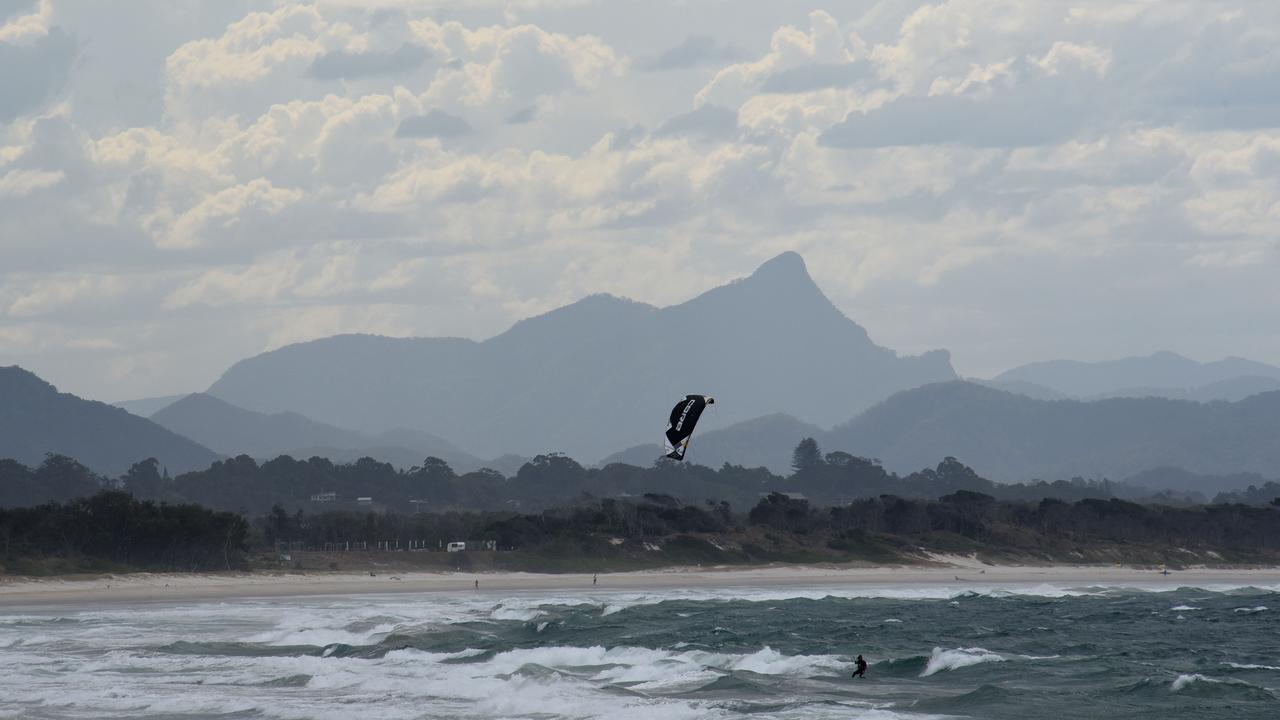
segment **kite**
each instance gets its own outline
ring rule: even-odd
[[[714,403],[714,399],[708,396],[698,395],[687,395],[685,399],[677,403],[671,412],[667,429],[665,435],[665,449],[667,453],[666,457],[678,461],[683,460],[692,434],[699,418],[707,406]]]

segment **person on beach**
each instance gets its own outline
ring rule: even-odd
[[[861,678],[865,677],[865,673],[867,669],[868,664],[860,653],[855,660],[856,668],[851,677]]]

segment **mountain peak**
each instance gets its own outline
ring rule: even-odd
[[[807,270],[804,260],[796,251],[786,251],[761,264],[749,278],[755,280],[766,280],[778,283],[793,284],[801,282],[812,284],[812,279]]]
[[[0,384],[10,392],[16,392],[20,390],[25,393],[57,394],[57,390],[54,386],[30,371],[14,364],[6,367],[0,366]]]

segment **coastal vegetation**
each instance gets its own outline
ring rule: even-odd
[[[172,476],[153,457],[134,464],[117,478],[103,478],[73,459],[52,453],[34,469],[12,460],[0,460],[0,507],[19,507],[86,496],[102,488],[120,488],[141,499],[172,503],[191,503],[250,516],[262,515],[278,505],[290,510],[374,509],[402,514],[454,511],[536,511],[599,498],[630,498],[652,493],[668,495],[685,502],[726,501],[735,507],[749,507],[773,491],[803,497],[816,506],[832,506],[886,494],[908,498],[935,499],[961,490],[986,494],[1000,500],[1038,501],[1047,497],[1069,502],[1090,498],[1115,498],[1170,505],[1199,504],[1206,499],[1194,491],[1159,493],[1102,479],[1077,479],[1006,484],[993,482],[954,458],[946,458],[936,466],[902,476],[887,470],[876,460],[839,451],[823,453],[814,440],[804,439],[793,454],[793,472],[788,475],[727,463],[718,468],[659,460],[647,468],[618,462],[600,467],[585,467],[566,455],[553,453],[535,456],[509,477],[488,468],[458,475],[445,460],[430,457],[405,471],[367,457],[351,463],[335,463],[319,456],[301,460],[286,455],[261,463],[246,455],[218,460],[205,469]],[[1245,497],[1259,505],[1270,501],[1256,488]]]
[[[597,570],[683,564],[743,564],[777,562],[914,562],[942,552],[1031,562],[1260,563],[1280,560],[1280,506],[1259,496],[1271,488],[1252,488],[1252,506],[1237,501],[1197,505],[1131,501],[1115,495],[1124,489],[1103,481],[996,485],[953,458],[904,478],[886,472],[873,460],[836,452],[824,454],[811,440],[797,446],[792,476],[726,465],[720,469],[661,462],[648,469],[618,464],[590,470],[561,455],[538,456],[510,479],[490,470],[456,476],[445,462],[432,459],[406,473],[370,460],[344,465],[283,457],[260,465],[246,456],[219,461],[206,470],[170,478],[153,459],[137,463],[119,479],[105,480],[70,458],[51,455],[36,469],[0,460],[0,561],[9,574],[117,569],[209,570],[263,567],[348,569],[372,562],[456,569]],[[467,553],[443,553],[449,542],[469,542]]]

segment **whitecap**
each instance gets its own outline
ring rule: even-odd
[[[946,650],[939,647],[935,647],[920,677],[927,677],[943,671],[952,670],[988,662],[1005,662],[1006,658],[983,648],[961,648]]]
[[[1169,689],[1173,692],[1180,691],[1193,683],[1200,682],[1216,684],[1222,684],[1223,681],[1215,679],[1197,673],[1195,674],[1180,674],[1172,683]]]
[[[1239,664],[1232,662],[1225,662],[1224,665],[1237,669],[1248,670],[1263,670],[1280,671],[1280,666],[1275,666],[1260,664]]]

